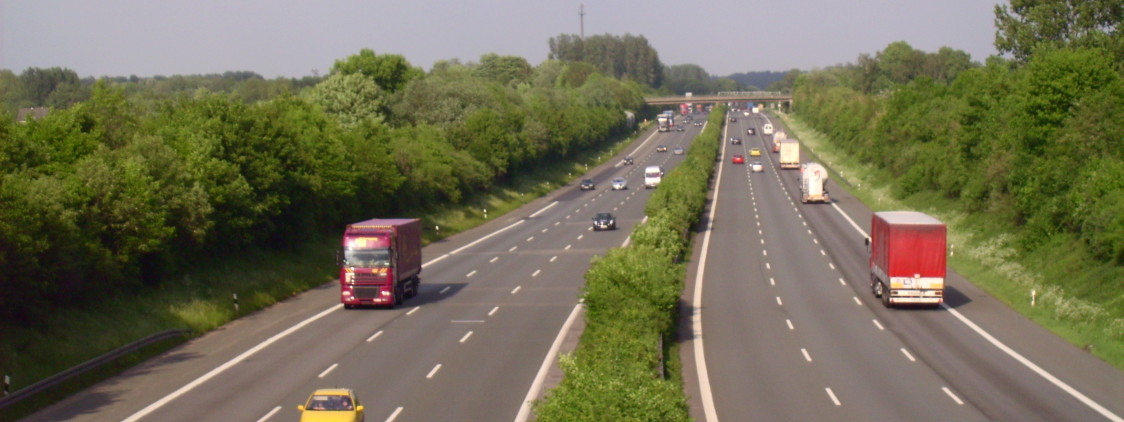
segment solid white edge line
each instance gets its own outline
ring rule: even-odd
[[[943,303],[940,305],[955,317],[989,342],[1037,374],[1107,418],[1115,422],[1124,422],[1124,419],[1110,411],[1043,369],[1029,360],[994,337],[954,309]]]
[[[172,400],[186,393],[263,349],[309,324],[337,310],[342,309],[343,304],[337,304],[292,326],[268,339],[199,377],[170,394],[167,395],[123,420],[123,422],[134,422],[158,409]]]
[[[975,332],[996,347],[1046,380],[1072,396],[1110,420],[1117,422],[1124,422],[1123,418],[1094,401],[1029,360],[994,337],[956,310],[941,302],[940,306]],[[831,205],[862,235],[869,238],[869,234],[864,231],[842,210],[833,202]]]
[[[583,304],[579,302],[573,309],[561,328],[543,361],[537,374],[536,375],[515,419],[515,422],[524,422],[528,420],[531,412],[531,404],[540,393],[543,387],[543,384],[552,364],[558,355],[561,345],[574,322],[580,314]]]
[[[404,314],[410,316],[411,315],[421,308],[419,307],[421,306],[416,306],[409,311]]]
[[[372,341],[383,334],[383,330],[382,332],[381,330],[377,332],[373,334],[373,335],[366,339],[366,342],[370,342]]]
[[[702,301],[703,283],[710,240],[712,232],[712,224],[716,212],[725,160],[719,160],[718,175],[714,190],[714,202],[712,203],[704,234],[692,301],[693,310],[691,319],[692,323],[693,343],[697,374],[699,379],[700,399],[703,405],[704,417],[707,422],[717,422],[718,418],[716,412],[707,369],[703,342]],[[721,156],[725,156],[727,143],[722,141]],[[722,140],[728,139],[728,125],[723,131]]]
[[[555,201],[550,204],[530,215],[529,218],[534,218],[559,203],[557,202],[559,201]]]
[[[269,412],[257,420],[257,422],[263,422],[267,420],[279,411],[281,410],[281,406],[276,406]]]
[[[525,222],[525,220],[519,220],[505,227],[487,235],[476,240],[453,251],[448,254],[450,255],[456,254],[485,240]]]

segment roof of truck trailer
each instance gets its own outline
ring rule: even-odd
[[[893,224],[905,224],[928,225],[943,225],[944,223],[937,219],[924,213],[913,211],[885,211],[875,213],[886,221]]]
[[[389,219],[372,219],[351,224],[347,227],[356,228],[382,228],[392,226],[396,226],[417,220],[418,219],[404,218],[393,218]]]

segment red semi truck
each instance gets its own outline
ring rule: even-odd
[[[909,211],[876,212],[872,217],[871,238],[867,239],[870,255],[871,289],[875,296],[881,298],[883,304],[889,308],[897,304],[912,304],[938,306],[942,303],[946,272],[946,225],[937,219],[924,213]]]
[[[417,295],[420,282],[419,276],[421,269],[421,221],[417,219],[373,219],[347,225],[342,241],[342,249],[339,255],[340,271],[341,301],[346,308],[364,305],[376,305],[393,307],[402,303],[404,299]]]

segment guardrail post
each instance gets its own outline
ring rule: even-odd
[[[9,395],[10,391],[10,378],[8,375],[4,375],[3,393],[3,397]]]
[[[239,304],[237,293],[233,293],[233,301],[234,307],[236,314],[240,313]]]

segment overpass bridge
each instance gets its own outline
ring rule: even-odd
[[[793,104],[793,99],[791,94],[786,94],[781,92],[765,91],[747,91],[743,92],[725,91],[715,94],[684,96],[654,97],[646,97],[645,102],[650,105],[672,105],[686,103],[724,103],[731,102],[780,103],[783,107],[783,103],[787,103],[790,110]]]

